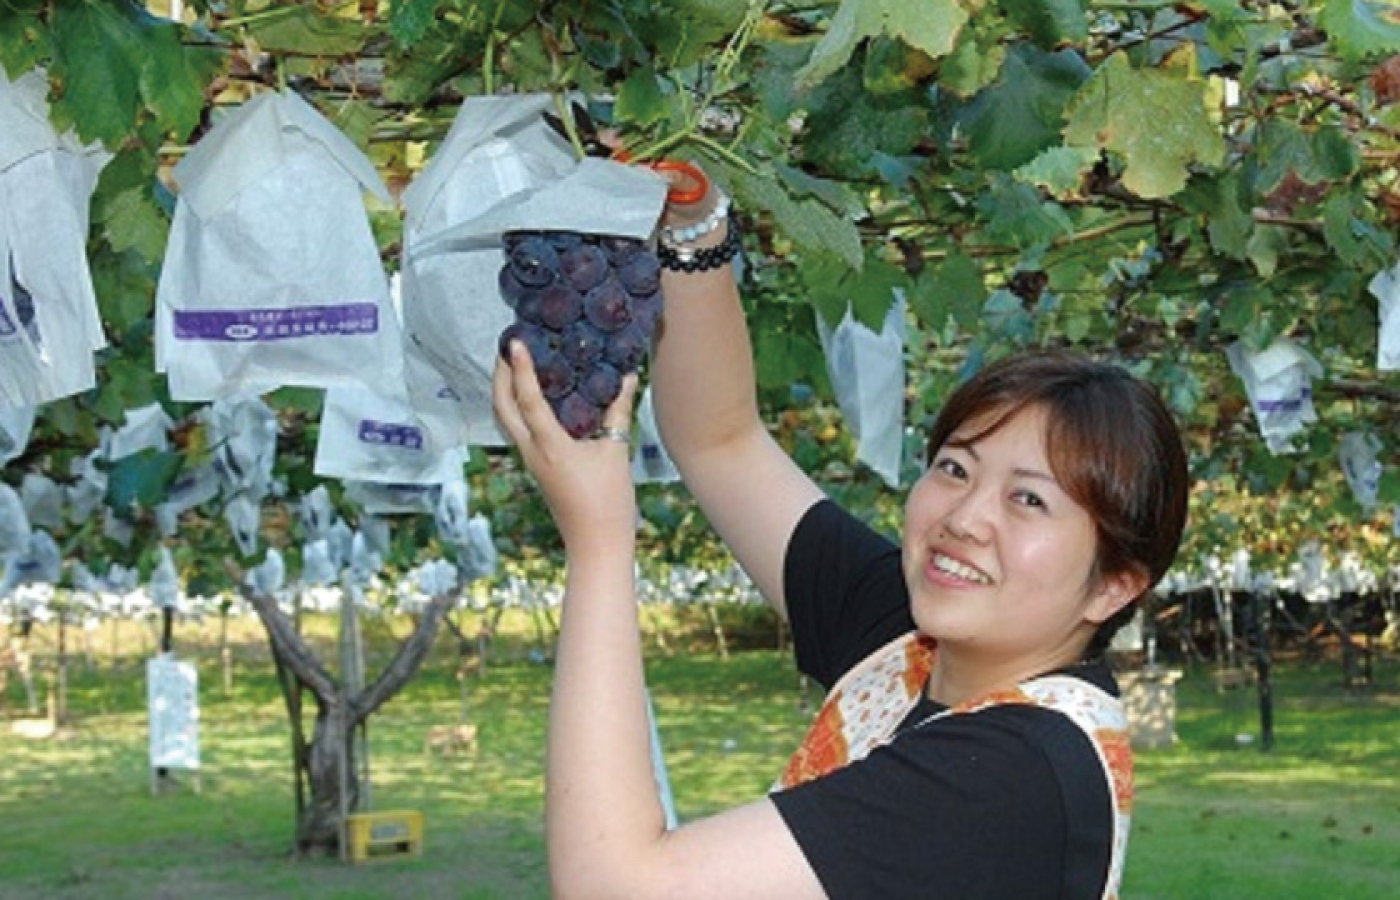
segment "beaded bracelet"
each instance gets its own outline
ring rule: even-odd
[[[662,242],[674,247],[692,242],[714,231],[728,217],[730,201],[727,195],[719,193],[716,205],[704,219],[694,224],[680,228],[670,227],[662,228],[660,237]]]
[[[718,245],[702,248],[674,247],[658,241],[657,256],[660,266],[671,271],[688,272],[697,272],[716,269],[728,263],[740,252],[742,245],[737,216],[732,211],[728,218],[728,229],[725,239]]]

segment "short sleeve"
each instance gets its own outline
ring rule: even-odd
[[[948,897],[971,900],[1098,897],[1107,877],[1112,831],[1112,809],[1107,787],[1090,740],[1066,717],[1054,711],[1018,704],[943,718],[904,733],[865,758],[823,777],[771,797],[830,897],[836,900]]]
[[[799,669],[829,689],[841,675],[865,656],[914,627],[901,565],[901,549],[830,500],[822,500],[805,513],[790,538],[784,565],[784,592]]]

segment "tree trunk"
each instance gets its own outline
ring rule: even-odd
[[[457,595],[450,593],[433,598],[414,629],[376,680],[353,695],[331,675],[277,605],[275,598],[246,589],[243,595],[254,608],[267,631],[272,652],[278,664],[292,727],[293,753],[298,775],[304,775],[309,797],[302,804],[298,786],[298,811],[295,846],[299,855],[339,855],[345,815],[356,810],[362,788],[357,769],[353,737],[356,728],[406,684],[426,658],[438,628]],[[311,740],[303,745],[299,717],[300,693],[303,689],[315,696],[318,710]]]
[[[338,855],[345,813],[357,810],[360,787],[354,755],[353,726],[344,697],[338,693],[328,703],[318,697],[318,713],[306,756],[307,783],[310,789],[309,803],[304,807],[297,825],[297,850],[302,856]]]

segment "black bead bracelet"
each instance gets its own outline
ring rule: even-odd
[[[683,272],[698,272],[716,269],[730,262],[741,251],[742,243],[737,217],[732,208],[727,223],[727,233],[725,239],[719,244],[711,247],[697,248],[676,248],[664,242],[657,242],[657,259],[662,267],[669,270]]]

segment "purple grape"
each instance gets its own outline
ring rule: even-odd
[[[545,238],[538,236],[531,236],[519,240],[508,252],[511,267],[515,276],[524,285],[536,287],[547,285],[557,278],[559,263],[558,253]]]
[[[604,353],[605,360],[624,373],[635,371],[650,349],[650,338],[635,322],[623,329],[609,335],[607,346]]]
[[[609,273],[610,268],[607,256],[597,245],[581,244],[576,247],[563,253],[560,258],[560,271],[573,287],[580,292],[587,292],[599,284]]]
[[[534,359],[536,376],[544,396],[552,399],[559,398],[573,391],[577,381],[575,370],[563,356],[557,352],[551,350]]]
[[[517,320],[502,331],[498,341],[499,351],[503,359],[509,360],[509,345],[512,340],[520,340],[528,350],[532,360],[546,359],[552,355],[557,355],[556,338],[548,331],[533,323]]]
[[[632,310],[633,321],[637,323],[647,335],[653,335],[663,311],[663,297],[659,290],[653,293],[633,297]]]
[[[602,410],[577,392],[571,392],[551,404],[556,416],[567,433],[576,439],[590,436],[598,430],[602,421]]]
[[[601,359],[608,336],[583,318],[569,326],[562,336],[560,344],[560,352],[576,367],[585,367]]]
[[[539,307],[541,319],[544,325],[558,331],[563,330],[580,318],[584,303],[583,296],[564,282],[555,282],[542,289],[539,294]]]
[[[615,267],[622,264],[645,247],[640,239],[621,236],[609,235],[599,238],[599,244]]]
[[[658,258],[652,253],[636,253],[616,269],[615,275],[627,292],[634,296],[650,295],[660,288],[660,268]]]
[[[543,317],[541,307],[541,293],[539,289],[526,288],[514,306],[517,319],[543,325]]]
[[[623,375],[614,367],[604,362],[600,362],[587,371],[578,382],[577,392],[599,407],[605,408],[613,402],[620,392]]]
[[[510,307],[515,308],[521,298],[528,290],[516,275],[511,264],[502,266],[498,276],[498,284],[500,295]]]
[[[631,301],[627,293],[616,279],[610,277],[588,292],[583,298],[583,310],[589,321],[604,331],[613,332],[623,328],[631,319]]]
[[[549,231],[544,233],[546,240],[561,254],[576,248],[584,243],[585,237],[577,232],[559,231]]]

